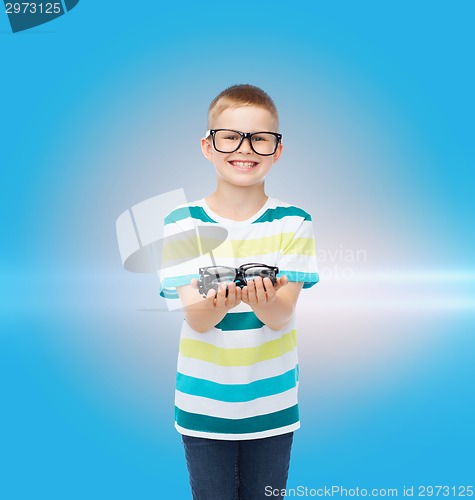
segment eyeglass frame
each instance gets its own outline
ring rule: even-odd
[[[216,150],[221,153],[234,153],[242,146],[243,142],[246,138],[249,139],[249,143],[251,148],[253,152],[261,156],[271,156],[275,154],[279,145],[282,141],[282,134],[274,132],[266,131],[262,131],[250,133],[242,132],[237,130],[220,128],[221,129],[211,129],[207,131],[205,136],[206,140],[211,135],[213,145]],[[237,147],[232,151],[224,151],[220,150],[216,147],[215,138],[215,133],[220,131],[225,131],[234,132],[240,135],[241,139]],[[256,151],[252,143],[252,136],[264,133],[271,134],[277,138],[274,150],[272,153],[263,154]]]
[[[247,285],[247,281],[242,272],[246,270],[245,268],[259,267],[264,267],[269,269],[273,272],[276,279],[279,272],[279,268],[275,266],[270,266],[265,264],[259,263],[249,263],[241,265],[239,268],[234,268],[229,266],[213,265],[199,268],[200,278],[198,281],[198,290],[205,298],[208,290],[210,289],[206,290],[203,283],[204,273],[209,269],[218,267],[226,269],[233,270],[235,274],[235,276],[232,282],[241,288]],[[274,281],[269,277],[274,285],[275,281]],[[226,290],[226,297],[227,295],[227,288]]]

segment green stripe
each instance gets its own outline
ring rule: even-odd
[[[302,238],[295,238],[291,241],[290,245],[286,246],[283,250],[283,255],[299,254],[304,255],[311,256],[315,256],[316,254],[315,242],[313,238],[306,238],[300,237]]]
[[[188,394],[226,402],[244,402],[285,392],[295,387],[298,379],[298,365],[296,367],[280,375],[259,380],[246,384],[222,384],[203,379],[188,376],[178,372],[176,379],[176,389],[181,392]]]
[[[252,223],[271,222],[275,220],[281,219],[287,216],[299,216],[304,218],[304,220],[312,221],[310,214],[299,208],[294,206],[287,207],[278,207],[266,210],[263,215]]]
[[[192,206],[190,207],[183,207],[173,210],[164,220],[164,225],[176,222],[190,217],[196,219],[206,222],[217,223],[208,216],[201,206]]]
[[[296,337],[296,330],[294,329],[289,332],[274,340],[266,342],[257,347],[241,348],[222,348],[206,342],[187,338],[182,338],[180,342],[179,352],[183,356],[201,360],[223,366],[249,366],[259,362],[280,357],[286,353],[291,351],[297,346]]]
[[[186,429],[204,432],[228,434],[240,434],[258,432],[275,429],[293,424],[299,421],[299,416],[298,405],[297,405],[275,412],[267,414],[239,419],[231,419],[215,417],[187,412],[175,406],[175,418],[178,425]]]
[[[256,329],[261,328],[265,324],[259,320],[253,311],[249,312],[227,313],[224,317],[215,327],[223,331],[241,330]]]
[[[232,256],[236,258],[244,258],[259,255],[274,253],[283,250],[283,255],[299,254],[312,256],[316,255],[315,244],[314,238],[295,237],[296,232],[286,232],[258,238],[242,239],[228,239],[212,251],[215,258],[223,257],[226,258]]]

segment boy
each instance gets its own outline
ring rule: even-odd
[[[161,276],[164,296],[169,296],[176,290],[184,307],[185,320],[182,328],[179,352],[175,407],[176,428],[182,435],[193,498],[211,500],[268,498],[270,487],[274,493],[286,487],[293,433],[300,426],[297,402],[298,372],[294,310],[301,289],[309,287],[318,281],[315,246],[310,215],[301,209],[267,196],[264,187],[265,177],[283,152],[277,110],[271,98],[262,90],[252,85],[235,85],[223,91],[211,103],[208,114],[208,132],[201,142],[202,153],[216,167],[217,189],[208,197],[175,209],[165,220],[165,234],[169,236],[193,233],[193,229],[225,228],[227,239],[211,251],[202,249],[207,244],[200,240],[202,255],[191,247],[178,249],[176,240],[164,253],[164,261],[186,254],[189,259],[164,269]]]

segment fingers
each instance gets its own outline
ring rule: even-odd
[[[266,291],[263,280],[261,277],[256,277],[254,281],[255,286],[257,303],[263,303],[267,302],[268,297],[267,296]],[[268,278],[269,285],[267,285],[273,288],[271,283],[269,279]]]
[[[276,290],[274,287],[270,278],[266,277],[263,281],[263,288],[265,288],[265,293],[267,297],[267,301],[269,302],[273,302],[274,298],[275,298]]]
[[[267,283],[267,289],[273,289],[271,281],[267,278],[268,282],[263,282],[262,277],[257,277],[247,282],[246,291],[247,303],[252,306],[258,304],[265,304],[268,300],[267,292],[265,286]]]
[[[283,277],[276,278],[276,282],[274,286],[275,290],[276,291],[289,283],[288,277],[286,276],[281,276]]]
[[[214,289],[209,291],[206,298],[210,302],[210,307],[225,308],[230,309],[238,305],[241,301],[252,306],[260,304],[270,303],[274,301],[277,291],[284,286],[288,284],[288,278],[284,276],[277,278],[274,285],[271,280],[267,277],[263,279],[258,275],[256,278],[247,282],[247,285],[241,288],[234,283],[227,284],[223,283],[220,284],[217,293]],[[198,286],[197,279],[193,279],[191,283],[193,287]]]
[[[248,292],[249,294],[249,289],[247,285],[241,289],[241,299],[243,303],[249,304],[249,297]]]
[[[271,280],[267,277],[263,279],[261,277],[257,277],[253,280],[249,280],[246,285],[242,290],[242,301],[252,306],[260,304],[270,303],[274,301],[279,286],[277,280],[275,286],[273,285]],[[288,281],[286,276],[281,286],[284,286]]]
[[[215,299],[216,295],[216,291],[214,289],[210,289],[207,294],[206,299],[205,297],[206,303],[207,305],[210,309],[214,307]]]
[[[257,298],[255,286],[255,280],[248,280],[245,288],[247,289],[247,303],[252,306],[251,307],[257,304]]]
[[[242,293],[242,289],[234,283],[233,282],[229,289],[228,297],[230,300],[229,305],[230,303],[230,308],[234,307],[240,304],[241,300]]]
[[[238,305],[241,301],[241,288],[237,287],[235,283],[230,283],[226,285],[225,283],[220,283],[217,294],[213,289],[214,294],[213,297],[213,307],[230,309]],[[210,292],[208,292],[208,297],[210,296]]]
[[[284,285],[288,284],[289,281],[287,276],[284,275],[283,277],[277,278],[278,282],[279,282],[280,286],[284,286]]]
[[[222,283],[219,285],[218,292],[216,298],[216,304],[215,304],[217,308],[222,308],[225,306],[226,300],[226,284]]]
[[[226,303],[226,307],[231,308],[233,308],[236,304],[236,290],[237,288],[235,283],[230,283],[228,286],[228,291]]]

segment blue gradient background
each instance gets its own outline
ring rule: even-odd
[[[200,154],[199,141],[206,128],[206,109],[213,96],[230,84],[247,82],[261,86],[277,101],[286,151],[267,180],[268,194],[301,205],[314,216],[323,280],[302,295],[299,305],[302,427],[296,434],[288,486],[394,488],[412,485],[466,485],[475,483],[474,321],[475,317],[474,152],[473,2],[293,2],[192,4],[92,2],[82,0],[72,12],[42,27],[12,35],[6,15],[0,15],[2,115],[0,142],[1,194],[0,497],[8,499],[118,499],[189,498],[187,475],[179,437],[173,427],[173,390],[181,313],[167,311],[159,296],[156,276],[129,274],[122,269],[115,234],[115,219],[127,208],[157,194],[183,187],[189,201],[208,195],[214,187],[214,170]],[[338,249],[365,254],[354,263],[337,255]]]

